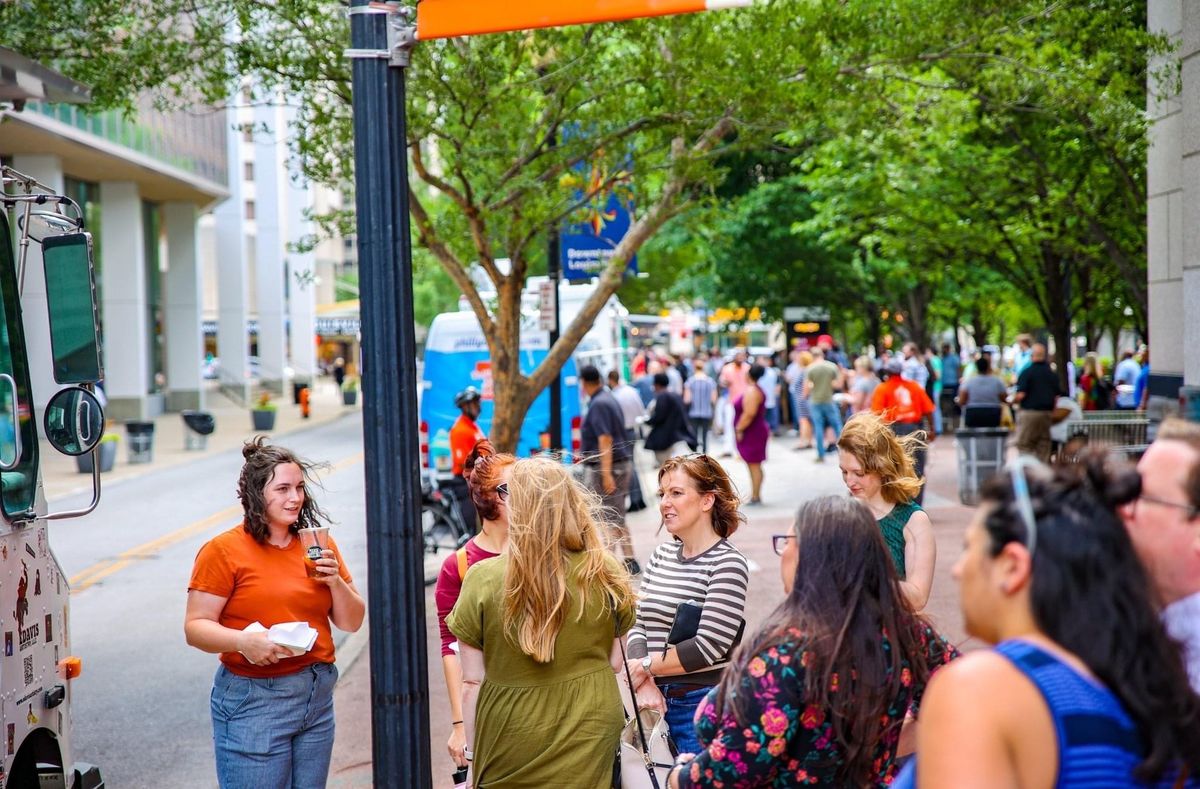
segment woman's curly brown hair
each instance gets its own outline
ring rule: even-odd
[[[237,494],[242,504],[244,516],[243,528],[259,543],[266,543],[269,533],[266,511],[265,491],[279,465],[291,463],[299,466],[305,481],[304,501],[298,519],[289,529],[293,534],[302,528],[326,525],[330,522],[327,514],[319,507],[310,492],[310,483],[316,483],[312,472],[324,465],[307,462],[288,449],[267,444],[267,436],[259,435],[243,444],[244,464],[239,476]]]

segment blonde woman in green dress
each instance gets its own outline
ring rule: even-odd
[[[474,787],[605,787],[611,785],[614,758],[624,717],[615,671],[623,668],[618,635],[626,634],[634,622],[636,603],[625,568],[607,551],[596,514],[598,501],[572,479],[567,468],[554,459],[518,459],[505,491],[510,526],[507,554],[472,565],[464,580],[461,594],[446,623],[458,640],[463,676],[463,710]]]
[[[922,610],[928,602],[933,579],[936,556],[936,544],[929,517],[915,500],[923,483],[914,468],[914,452],[925,446],[921,432],[897,437],[887,422],[874,412],[862,412],[848,419],[838,440],[839,463],[844,483],[852,496],[867,505],[876,518],[900,578],[902,590],[916,611]]]

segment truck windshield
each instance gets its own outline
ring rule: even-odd
[[[0,502],[6,520],[32,511],[34,503],[38,457],[38,442],[20,308],[14,248],[7,216],[0,211],[0,374],[10,376],[15,385],[16,402],[14,402],[14,388],[5,378],[0,378],[0,459],[6,466],[13,464],[15,447],[15,430],[20,430],[22,453],[15,469],[0,472]]]

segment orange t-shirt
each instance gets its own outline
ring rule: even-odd
[[[318,662],[333,663],[335,658],[330,620],[332,593],[328,586],[308,577],[302,548],[297,537],[285,548],[258,543],[240,524],[206,542],[197,555],[188,588],[228,599],[218,619],[219,624],[240,631],[256,620],[267,628],[284,622],[305,621],[319,633],[313,648],[304,655],[284,659],[273,665],[252,665],[240,652],[222,653],[220,659],[231,672],[247,677],[262,678],[286,675]],[[341,577],[349,584],[352,580],[334,540],[330,537],[329,546],[335,553]]]
[[[913,424],[920,422],[924,415],[933,413],[934,407],[932,401],[921,387],[914,382],[903,379],[899,376],[893,375],[877,387],[872,398],[871,409],[880,414],[886,421]]]
[[[475,422],[463,414],[455,422],[450,431],[449,437],[452,461],[452,474],[462,477],[466,459],[478,441],[486,437]]]

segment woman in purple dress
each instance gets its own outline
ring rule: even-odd
[[[733,404],[736,443],[739,454],[748,466],[751,479],[751,497],[748,503],[752,505],[760,505],[763,476],[762,464],[766,457],[766,452],[770,429],[765,417],[765,394],[758,383],[765,371],[761,365],[755,364],[750,368],[749,375],[751,384]]]

